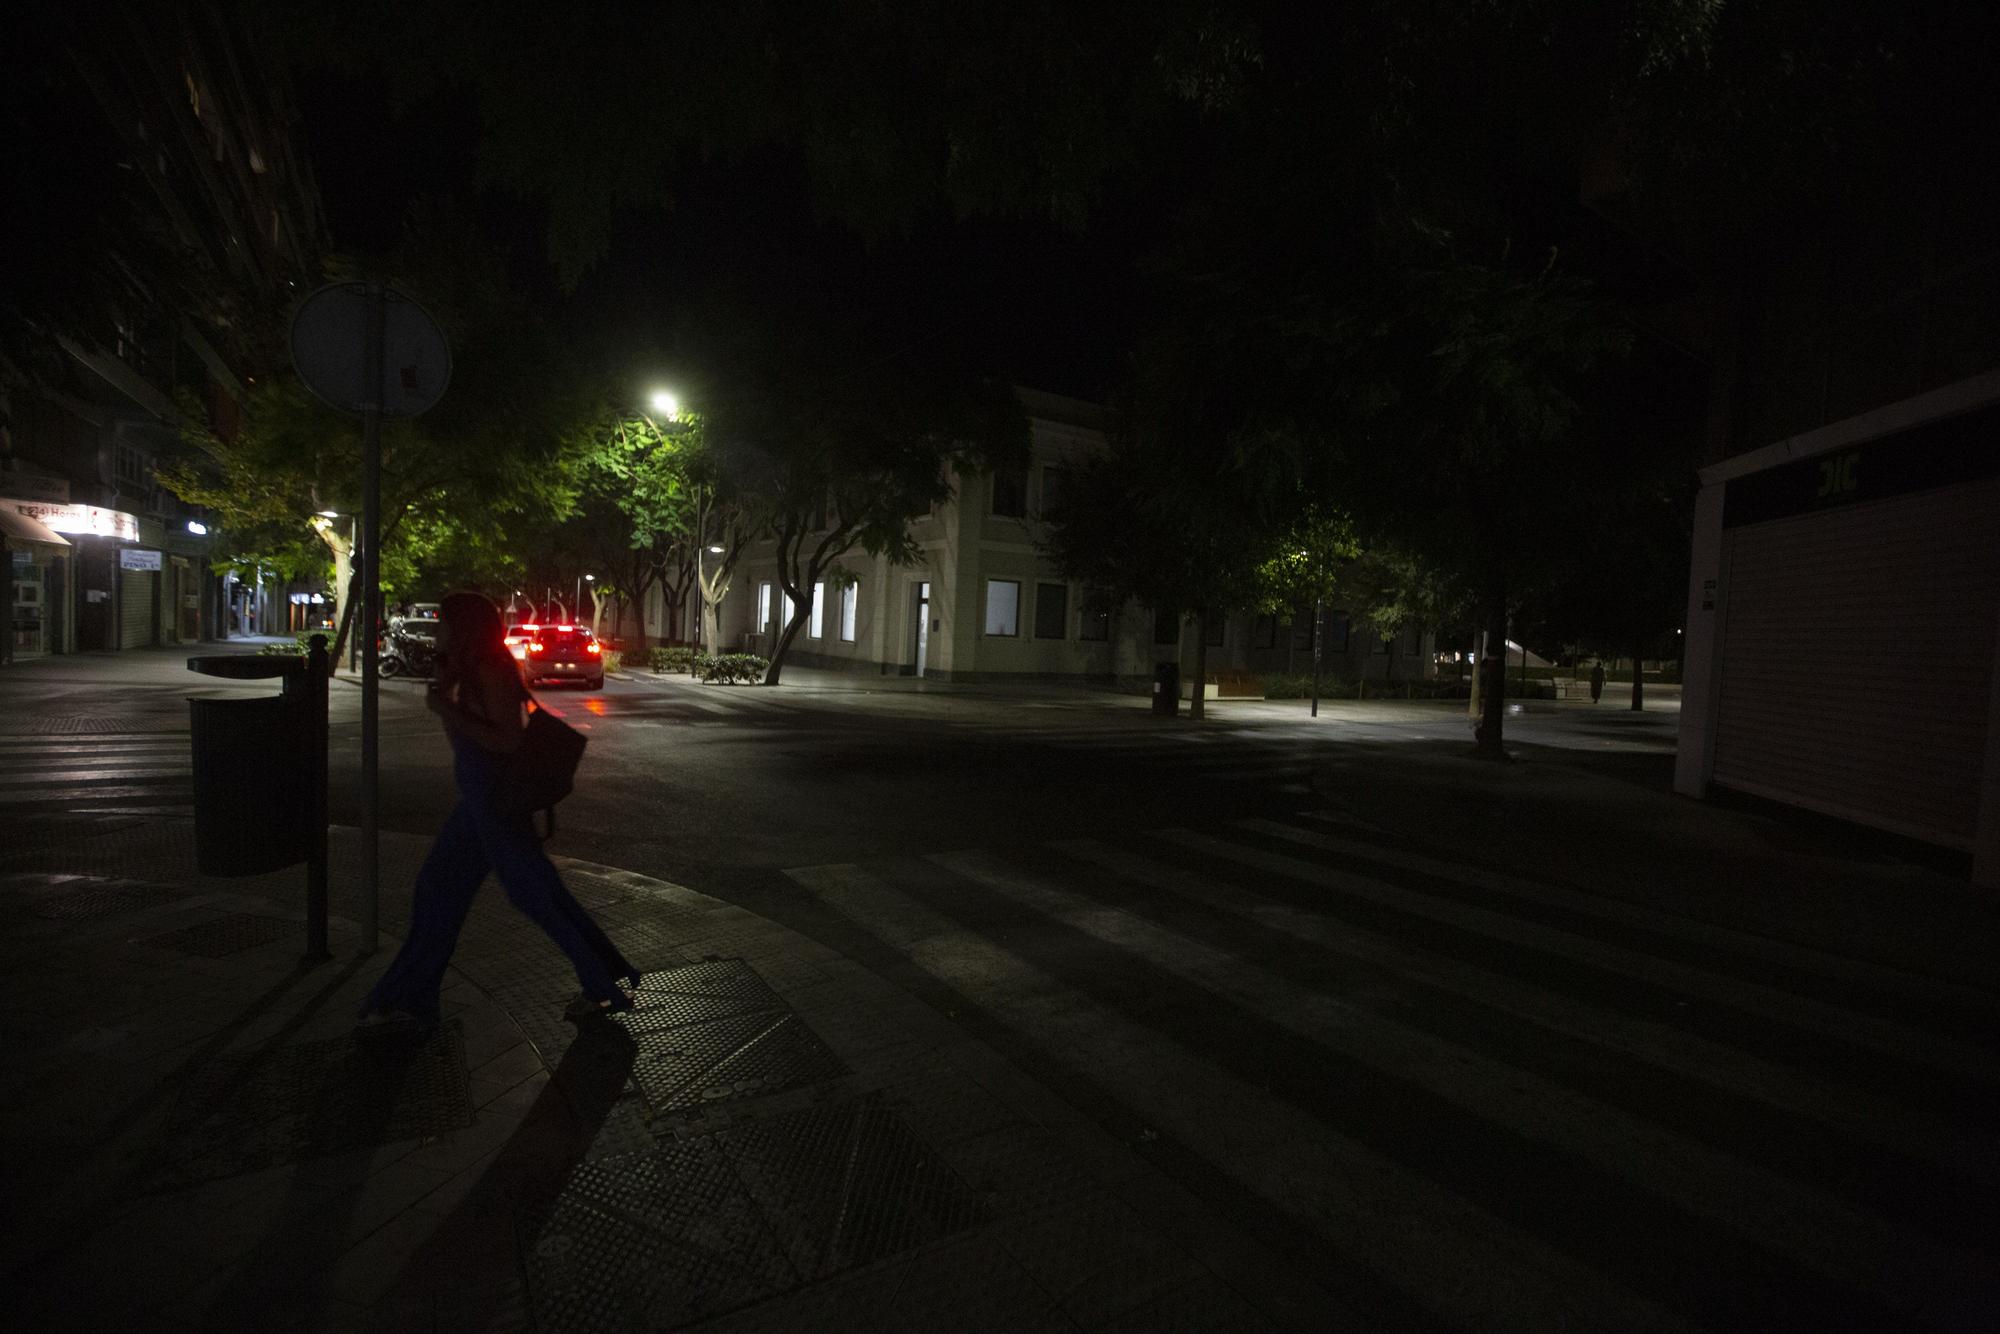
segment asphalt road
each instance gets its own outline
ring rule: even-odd
[[[1847,831],[1669,798],[1673,712],[1633,715],[1613,705],[1522,713],[1511,722],[1515,765],[1470,762],[1464,714],[1446,705],[1336,702],[1313,721],[1297,703],[1219,704],[1207,723],[1151,718],[1145,700],[1101,692],[943,690],[807,676],[779,691],[644,679],[546,700],[593,737],[583,788],[562,809],[562,852],[678,881],[786,922],[919,996],[1112,1132],[1324,1293],[1330,1328],[1990,1328],[2000,1304],[1992,1194],[2000,1179],[2000,1001],[1990,976],[1995,914],[1943,866]],[[139,665],[0,675],[1,813],[186,801],[174,730],[184,684]],[[451,802],[447,751],[413,686],[392,685],[384,702],[383,819],[390,829],[427,832]],[[336,747],[351,753],[358,712],[349,686],[337,688]],[[334,817],[354,819],[352,767],[341,768]]]

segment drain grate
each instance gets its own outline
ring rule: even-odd
[[[174,931],[140,939],[134,943],[185,954],[215,958],[224,957],[302,932],[302,922],[244,913],[232,913],[194,923]]]
[[[834,1054],[748,965],[739,960],[711,961],[646,975],[637,993],[640,1009],[620,1018],[639,1049],[631,1078],[655,1113],[702,1108],[733,1098],[762,1095],[842,1076],[847,1072]]]
[[[538,1329],[669,1328],[703,1319],[944,1238],[985,1221],[984,1210],[966,1186],[901,1118],[872,1095],[751,1122],[716,1134],[666,1143],[648,1152],[602,1158],[576,1168],[541,1223],[524,1237],[531,1300]]]
[[[461,1028],[454,1022],[427,1030],[372,1030],[209,1062],[181,1087],[170,1115],[162,1184],[188,1184],[364,1147],[446,1133],[469,1125],[474,1118]]]

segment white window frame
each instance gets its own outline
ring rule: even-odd
[[[807,634],[810,639],[819,640],[824,637],[824,581],[813,583],[811,594],[811,604],[809,608]]]
[[[856,642],[856,624],[858,601],[858,582],[850,582],[841,589],[839,595],[840,601],[838,621],[838,632],[840,640],[850,643]]]
[[[1020,638],[1022,580],[988,579],[985,587],[984,634],[989,637]],[[994,618],[993,592],[997,585],[1005,585],[1012,588],[1011,629],[999,631],[993,630]]]
[[[759,586],[758,603],[758,614],[756,632],[760,635],[767,633],[771,623],[772,597],[773,584],[769,582],[761,582]]]

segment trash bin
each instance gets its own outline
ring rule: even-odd
[[[1177,716],[1179,700],[1179,668],[1177,662],[1163,661],[1156,664],[1153,686],[1153,713],[1162,716]]]
[[[206,875],[241,876],[268,872],[306,861],[313,852],[314,817],[322,810],[320,784],[315,781],[320,743],[314,724],[323,729],[323,712],[314,709],[307,661],[304,657],[231,655],[188,659],[190,670],[231,679],[282,679],[285,693],[265,696],[198,696],[189,698],[197,868]]]

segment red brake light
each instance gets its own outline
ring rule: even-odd
[[[590,641],[585,646],[586,652],[590,654],[601,654],[601,647],[596,641]]]
[[[544,645],[538,640],[529,642],[528,651],[532,654],[538,654],[544,651]]]

